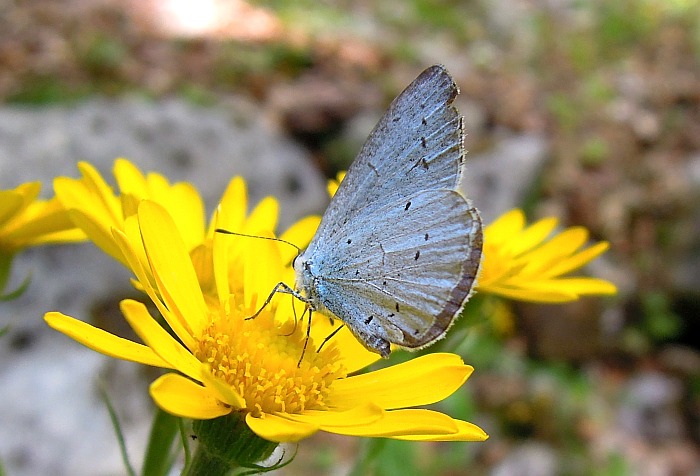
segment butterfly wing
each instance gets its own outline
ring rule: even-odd
[[[444,334],[469,296],[479,267],[482,244],[482,229],[479,214],[459,192],[451,190],[433,190],[415,193],[404,201],[391,203],[357,218],[344,231],[344,235],[327,243],[333,253],[317,256],[314,264],[317,296],[321,304],[345,322],[361,341],[372,350],[388,355],[388,342],[410,348],[418,348],[430,344]]]
[[[478,213],[456,189],[460,182],[464,157],[462,119],[451,103],[459,92],[449,73],[440,65],[427,69],[395,99],[368,138],[333,198],[309,247],[299,256],[295,265],[298,286],[313,307],[320,310],[326,308],[346,323],[366,347],[385,356],[389,355],[391,343],[411,348],[418,348],[429,344],[443,335],[470,294],[480,264],[482,241],[481,223]]]
[[[427,69],[412,82],[393,102],[373,130],[356,158],[349,168],[345,177],[325,213],[315,236],[308,248],[322,247],[338,233],[346,233],[345,226],[352,222],[354,218],[399,197],[411,195],[419,191],[433,189],[456,189],[461,179],[462,164],[464,156],[462,118],[451,104],[458,93],[458,88],[443,66],[437,65]]]

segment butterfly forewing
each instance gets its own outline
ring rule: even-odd
[[[345,227],[353,218],[400,196],[407,196],[422,190],[435,189],[455,189],[461,179],[462,160],[464,156],[462,122],[461,117],[451,103],[459,91],[448,72],[441,66],[433,66],[425,71],[395,99],[374,129],[348,171],[324,217],[310,248],[338,233],[345,233]],[[337,203],[343,206],[333,206]]]

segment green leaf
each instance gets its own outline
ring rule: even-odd
[[[113,427],[115,431],[126,471],[129,476],[137,476],[132,466],[129,461],[123,433],[118,417],[104,386],[105,385],[100,385],[100,393],[103,400],[107,407]]]
[[[163,476],[169,474],[171,468],[173,463],[172,450],[174,441],[179,433],[180,427],[181,419],[157,408],[153,420],[147,449],[141,472],[142,476]]]

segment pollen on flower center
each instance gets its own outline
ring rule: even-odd
[[[213,315],[211,323],[199,340],[195,355],[201,361],[209,364],[214,375],[227,383],[244,398],[247,410],[255,414],[278,412],[297,413],[307,409],[324,409],[331,384],[336,379],[345,377],[346,372],[339,359],[339,352],[331,342],[318,353],[313,340],[309,340],[303,359],[299,362],[306,337],[306,326],[289,322],[281,325],[275,322],[271,313],[263,312],[254,319],[246,320],[238,315]]]

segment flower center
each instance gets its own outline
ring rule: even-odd
[[[338,350],[331,340],[318,352],[313,339],[309,339],[304,352],[306,337],[306,322],[295,324],[292,320],[281,324],[275,321],[273,313],[264,311],[254,319],[244,320],[241,316],[246,314],[242,312],[212,314],[212,321],[199,340],[195,355],[199,360],[210,364],[213,374],[231,386],[245,399],[247,410],[255,414],[280,412],[297,413],[307,409],[323,409],[333,381],[346,376],[346,370],[340,362]]]

